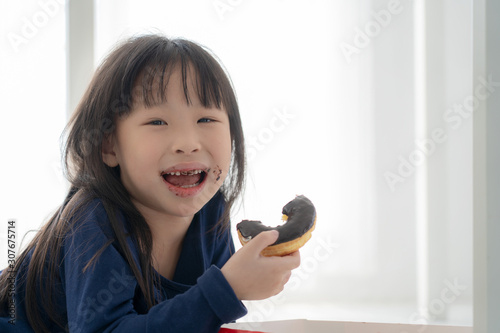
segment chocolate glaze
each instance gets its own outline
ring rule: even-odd
[[[282,210],[283,214],[288,216],[287,221],[282,225],[275,227],[264,226],[261,221],[244,220],[237,224],[237,229],[244,238],[253,238],[261,232],[271,230],[275,230],[279,231],[279,236],[276,242],[271,245],[275,245],[294,240],[302,236],[313,226],[316,216],[315,208],[311,201],[306,196],[300,195],[285,205]]]

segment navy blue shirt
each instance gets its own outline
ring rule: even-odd
[[[148,311],[136,279],[125,259],[113,244],[107,246],[93,266],[84,271],[84,268],[93,256],[110,240],[111,230],[108,218],[101,201],[96,199],[87,206],[80,224],[66,236],[62,252],[59,272],[61,279],[54,296],[61,315],[67,319],[67,328],[71,332],[135,332],[218,332],[221,325],[235,320],[246,314],[246,308],[238,299],[220,270],[235,250],[229,229],[222,234],[216,230],[211,231],[221,215],[224,206],[221,195],[216,195],[193,219],[185,237],[179,260],[172,281],[159,275],[161,286],[156,292],[162,301]],[[10,317],[0,317],[0,332],[33,332],[26,319],[24,304],[25,284],[19,277],[23,270],[17,274],[15,295],[16,305],[16,320],[14,325],[9,323]],[[128,243],[134,257],[138,263],[137,248],[129,237]],[[62,332],[61,328],[54,326],[52,332]]]

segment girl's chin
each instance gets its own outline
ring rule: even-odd
[[[167,214],[180,217],[183,218],[191,218],[202,209],[203,205],[201,205],[196,202],[189,203],[185,202],[175,206],[170,209],[167,213]]]
[[[173,201],[176,205],[172,208],[178,212],[180,216],[191,216],[195,214],[203,208],[211,199],[215,194],[219,188],[212,188],[212,186],[206,186],[205,188],[195,194],[197,195],[190,195],[184,196],[180,195],[176,195]]]

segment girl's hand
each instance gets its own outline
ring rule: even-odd
[[[298,251],[286,256],[280,257],[266,257],[261,255],[261,251],[269,245],[275,242],[278,237],[279,233],[273,230],[261,233],[234,254],[221,269],[222,273],[233,289],[239,300],[258,300],[267,298],[275,295],[282,291],[284,286],[291,276],[291,270],[297,268],[300,264],[300,255]]]

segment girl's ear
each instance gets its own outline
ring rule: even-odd
[[[114,136],[112,135],[108,135],[103,138],[102,147],[102,158],[104,163],[110,167],[114,167],[118,166],[118,162],[116,154],[114,150],[115,145],[114,142]]]

